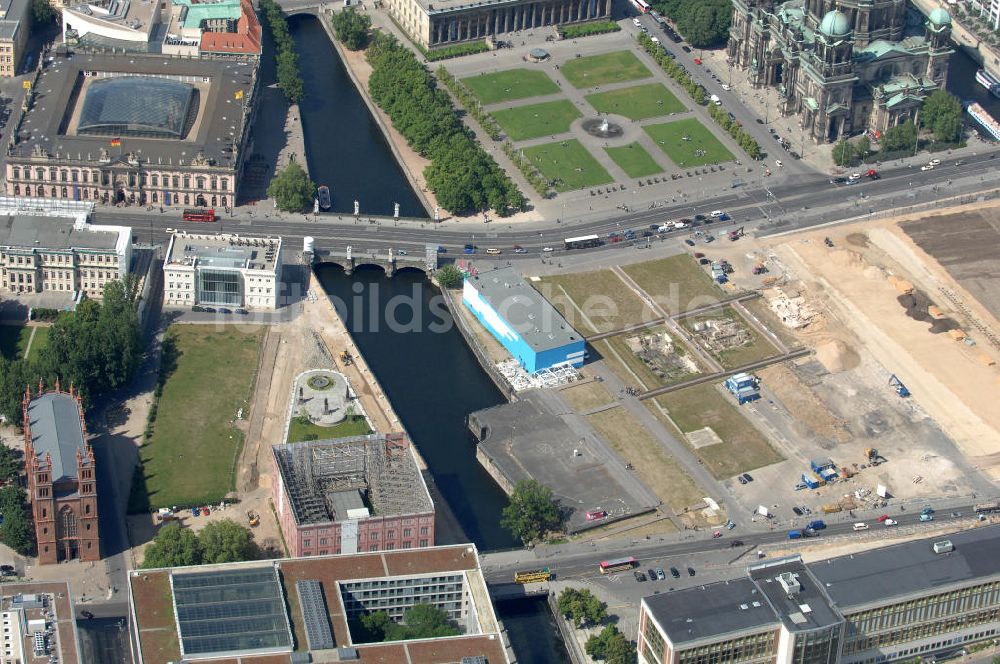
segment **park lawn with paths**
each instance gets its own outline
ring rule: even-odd
[[[723,294],[702,267],[698,265],[695,259],[686,253],[665,258],[621,267],[653,300],[659,306],[670,314],[674,314],[717,302],[722,298]]]
[[[40,325],[33,328],[35,330],[33,340],[29,334],[30,346],[27,352],[27,359],[30,360],[36,359],[43,348],[47,347],[50,329],[50,326],[44,325]]]
[[[688,109],[661,83],[652,83],[587,95],[585,98],[598,113],[620,115],[633,120],[638,120],[684,112]]]
[[[625,146],[603,148],[609,157],[630,177],[637,178],[662,173],[664,169],[659,165],[639,143],[635,142]]]
[[[490,74],[486,73],[461,79],[462,83],[485,105],[552,94],[559,92],[560,88],[547,74],[541,71],[521,68],[497,72]]]
[[[765,436],[744,417],[735,403],[720,392],[714,381],[674,391],[645,401],[646,406],[669,428],[682,434],[710,426],[723,442],[691,450],[717,479],[726,479],[738,474],[780,462],[785,458],[768,442]],[[669,413],[668,417],[656,406],[662,406]],[[682,435],[681,439],[687,443],[687,437]]]
[[[579,89],[589,88],[606,84],[647,78],[653,76],[648,68],[640,62],[636,56],[630,51],[618,51],[609,53],[572,59],[561,66],[560,72],[573,86]]]
[[[694,325],[698,322],[727,319],[735,321],[749,332],[752,341],[748,344],[714,352],[709,350],[702,345],[706,352],[711,353],[725,369],[732,369],[753,362],[780,355],[780,353],[769,340],[764,338],[740,315],[730,305],[722,308],[694,316],[683,318],[680,322],[690,333],[694,339],[698,340],[698,335],[693,331]]]
[[[569,131],[571,124],[583,114],[568,100],[562,99],[554,101],[515,107],[493,111],[492,115],[511,140],[520,141],[545,136],[561,134]]]
[[[586,416],[587,421],[610,445],[624,462],[632,464],[633,471],[665,504],[678,511],[697,503],[705,494],[686,472],[682,470],[676,461],[651,434],[621,406]]]
[[[219,502],[233,489],[235,477],[234,470],[243,439],[242,432],[231,424],[240,408],[247,417],[249,398],[252,391],[265,329],[245,326],[220,328],[200,325],[173,325],[166,332],[174,337],[177,350],[176,366],[164,383],[151,436],[140,450],[146,490],[150,506],[194,506]]]
[[[678,167],[687,168],[732,161],[734,157],[712,132],[696,119],[690,118],[661,124],[646,125],[643,128],[650,137],[660,148]]]
[[[566,319],[575,329],[584,334],[610,331],[631,324],[653,319],[654,315],[638,297],[622,283],[620,279],[610,270],[544,276],[533,285]]]
[[[606,184],[613,181],[612,177],[576,138],[565,141],[544,144],[522,149],[523,153],[542,174],[546,178],[553,182],[556,191],[562,192]]]
[[[32,331],[32,327],[19,325],[0,325],[0,354],[7,358],[12,360],[22,358]]]
[[[310,440],[324,440],[365,435],[373,433],[363,415],[355,415],[331,426],[323,426],[310,422],[307,417],[299,416],[292,418],[290,423],[287,442],[292,443]]]

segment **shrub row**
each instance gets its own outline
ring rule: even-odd
[[[266,23],[275,43],[275,55],[277,66],[277,78],[278,84],[289,103],[299,103],[304,95],[304,85],[299,72],[297,60],[297,55],[294,50],[294,43],[288,29],[287,21],[280,6],[273,0],[260,0],[259,5]]]
[[[440,66],[436,72],[437,78],[443,83],[466,110],[480,125],[493,141],[500,141],[502,134],[500,127],[492,115],[482,109],[478,99],[460,81],[450,74],[444,66]]]
[[[622,29],[617,22],[611,21],[595,21],[585,23],[562,26],[558,28],[561,37],[565,39],[571,39],[593,35],[620,31]]]
[[[501,145],[504,152],[521,172],[535,191],[544,198],[548,198],[551,194],[550,186],[550,182],[540,173],[532,162],[522,155],[522,151],[518,149],[509,141],[506,141]]]
[[[415,44],[427,60],[433,62],[458,57],[480,53],[491,50],[485,41],[476,41],[430,50],[425,48],[419,44]]]

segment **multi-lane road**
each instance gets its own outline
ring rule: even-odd
[[[514,245],[521,245],[530,257],[537,258],[546,246],[561,252],[563,238],[591,234],[602,235],[626,229],[641,231],[652,225],[721,209],[732,215],[727,227],[742,225],[749,229],[759,227],[762,232],[788,231],[953,196],[993,188],[999,163],[995,158],[998,150],[992,148],[960,159],[942,156],[942,163],[931,171],[921,171],[919,164],[879,166],[880,180],[862,178],[857,184],[831,184],[828,175],[783,175],[708,194],[664,200],[656,208],[579,219],[560,223],[549,221],[511,224],[499,219],[487,224],[480,222],[419,223],[410,221],[369,223],[365,216],[358,221],[348,215],[265,215],[225,217],[211,225],[181,221],[179,210],[160,213],[96,210],[95,221],[131,225],[138,241],[163,243],[168,228],[181,228],[186,230],[280,235],[286,239],[314,237],[320,249],[342,249],[350,244],[358,251],[394,249],[422,253],[427,242],[440,245],[450,254],[460,253],[466,243],[476,244],[479,253],[490,247],[500,248],[509,259]],[[687,234],[683,230],[669,235]],[[603,249],[617,247],[608,243]]]

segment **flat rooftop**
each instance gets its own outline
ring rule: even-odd
[[[523,0],[417,0],[419,6],[426,12],[432,15],[434,14],[458,10],[466,10],[478,8],[500,8],[506,6],[522,4]]]
[[[270,271],[275,271],[281,242],[281,238],[228,235],[230,234],[194,234],[181,231],[174,234],[170,243],[164,265],[183,265],[224,269],[248,269]]]
[[[810,571],[823,585],[825,592],[844,613],[890,598],[930,592],[935,588],[980,582],[1000,576],[1000,524],[958,533],[902,543],[866,552],[843,556],[809,564]],[[933,553],[933,543],[946,539],[953,543],[954,551],[944,554]]]
[[[233,138],[242,136],[242,100],[250,100],[257,68],[257,59],[207,59],[167,57],[161,55],[76,53],[68,57],[57,56],[43,70],[34,88],[36,96],[33,107],[25,114],[12,156],[29,157],[39,149],[53,156],[97,162],[103,149],[111,160],[133,153],[151,162],[169,166],[189,165],[200,153],[207,163],[220,167],[234,168],[235,155],[231,148]],[[108,135],[68,135],[66,129],[73,115],[84,102],[82,90],[85,80],[95,80],[94,76],[85,76],[84,72],[132,76],[164,77],[197,85],[200,89],[198,117],[184,139],[122,135],[120,147],[112,147]]]
[[[810,574],[802,561],[797,559],[783,562],[754,565],[750,566],[750,576],[757,589],[767,600],[789,632],[808,631],[836,625],[843,620],[824,593],[820,583]],[[791,586],[782,585],[783,578],[793,582]]]
[[[329,621],[337,646],[356,648],[360,664],[454,664],[464,657],[485,656],[489,664],[501,664],[508,661],[480,568],[476,548],[470,544],[410,550],[252,562],[170,569],[131,571],[129,577],[129,595],[134,631],[144,664],[167,664],[181,659],[171,580],[190,574],[247,572],[256,577],[264,570],[276,569],[282,593],[290,610],[287,615],[294,640],[293,653],[240,656],[243,664],[291,664],[293,654],[308,652],[305,623],[299,612],[298,581],[315,580],[321,583]],[[345,581],[386,579],[395,577],[443,575],[457,572],[465,573],[476,606],[479,634],[416,641],[352,645],[346,614],[338,585]],[[220,654],[200,661],[231,664],[236,659]]]
[[[572,327],[558,311],[513,268],[504,268],[471,276],[467,280],[479,294],[525,342],[537,351],[561,347],[571,343],[583,341],[584,337]]]
[[[569,513],[566,526],[571,533],[607,524],[609,520],[640,514],[656,507],[660,501],[616,458],[610,460],[603,454],[596,436],[584,419],[574,414],[566,414],[557,397],[547,390],[527,390],[519,393],[517,401],[474,412],[468,418],[474,434],[486,433],[478,447],[512,486],[522,479],[533,479],[551,488],[556,495],[564,497],[563,506]],[[608,511],[609,519],[586,521],[586,512],[600,509]]]
[[[40,250],[45,249],[56,250],[87,249],[115,251],[121,230],[117,227],[109,228],[88,225],[79,229],[72,218],[49,217],[25,215],[0,215],[0,246],[26,248]]]
[[[760,631],[777,628],[778,620],[764,598],[759,593],[751,579],[737,579],[732,581],[723,582],[645,597],[642,601],[648,606],[649,611],[675,644],[684,644],[704,639],[710,639],[720,634]]]
[[[644,598],[651,613],[676,645],[759,628],[776,627],[782,622],[790,631],[809,630],[838,622],[841,616],[876,605],[881,605],[935,592],[939,588],[953,588],[996,580],[1000,575],[1000,525],[989,525],[958,533],[911,541],[806,564],[796,557],[750,566],[746,577]],[[797,573],[801,586],[796,595],[791,599],[776,578],[785,572]],[[955,549],[948,553],[934,554],[933,543],[946,539],[953,543]]]
[[[39,582],[35,583],[4,583],[2,587],[2,610],[10,610],[16,597],[28,597],[32,595],[44,595],[47,608],[43,609],[25,608],[25,620],[45,619],[55,626],[56,639],[50,639],[51,653],[57,655],[60,664],[80,664],[79,640],[73,603],[74,601],[69,584],[65,582]],[[30,660],[35,661],[29,656],[32,652],[32,635],[26,632],[22,645]],[[43,616],[46,610],[53,612],[50,617]],[[42,658],[38,661],[48,661]]]
[[[392,433],[272,445],[272,451],[297,523],[301,525],[340,522],[348,519],[348,511],[363,506],[369,508],[373,517],[432,513],[434,506],[410,446],[410,441],[404,434]],[[358,490],[366,492],[367,506],[360,499]]]
[[[51,454],[52,468],[51,476],[53,482],[68,479],[75,479],[77,471],[76,454],[85,444],[80,407],[75,397],[62,392],[49,392],[33,398],[29,401],[27,417],[33,447],[37,458],[44,459],[47,454]]]

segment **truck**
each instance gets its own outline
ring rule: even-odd
[[[514,582],[520,584],[544,582],[551,580],[552,576],[550,568],[546,567],[538,570],[524,571],[516,571],[514,574]]]
[[[994,501],[990,502],[982,503],[974,505],[974,509],[977,514],[986,514],[1000,511],[1000,502]]]
[[[792,540],[799,539],[803,537],[801,530],[792,530],[788,532],[788,539]]]
[[[815,530],[821,530],[827,527],[823,520],[813,520],[808,524],[808,528]]]
[[[822,509],[823,513],[828,514],[841,512],[844,508],[838,503],[832,503],[823,506]]]

